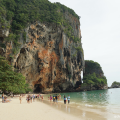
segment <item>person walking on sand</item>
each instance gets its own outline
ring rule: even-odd
[[[19,97],[20,103],[21,105],[22,98],[21,93]]]
[[[68,105],[70,102],[70,98],[69,94],[67,98],[68,100]]]
[[[31,104],[32,102],[32,94],[30,97],[31,99]]]
[[[28,97],[28,103],[30,103],[31,98],[29,94]]]

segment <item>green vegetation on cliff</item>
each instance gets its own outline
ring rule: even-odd
[[[101,68],[100,64],[91,60],[85,60],[85,73],[87,74],[91,74],[95,72],[97,74],[101,74],[99,73],[103,74],[102,68]]]
[[[107,81],[106,77],[105,77],[101,67],[100,64],[91,60],[86,60],[85,63],[85,73],[83,79],[83,86],[86,85],[91,85],[91,84],[96,87],[102,85],[107,85]]]
[[[113,85],[111,86],[118,85],[120,86],[120,82],[115,81],[111,84]]]
[[[23,75],[19,73],[17,73],[13,71],[13,68],[10,64],[9,66],[9,62],[5,60],[5,58],[0,56],[0,90],[2,90],[4,92],[11,93],[9,92],[16,93],[25,93],[31,91],[31,89],[30,89],[28,84],[26,84],[25,77],[23,77]]]
[[[88,85],[92,85],[91,84],[96,86],[101,85],[106,85],[107,84],[107,80],[105,76],[101,77],[97,77],[96,73],[92,73],[94,74],[89,74],[84,76],[83,79],[83,83]]]
[[[73,15],[72,16],[79,20],[79,16],[71,9],[57,2],[58,3],[51,3],[50,1],[46,0],[0,0],[0,23],[3,29],[7,29],[10,28],[10,34],[7,40],[9,40],[8,39],[13,41],[14,50],[13,51],[14,54],[17,53],[18,49],[19,49],[19,45],[18,41],[20,33],[23,33],[23,37],[25,41],[26,39],[25,33],[24,29],[27,25],[36,21],[38,21],[46,23],[56,23],[57,25],[62,27],[64,31],[67,35],[70,38],[75,42],[79,41],[81,42],[80,38],[77,38],[73,33],[73,29],[69,21],[65,18],[65,14],[67,14],[69,16]],[[9,39],[9,37],[14,37],[11,39]]]

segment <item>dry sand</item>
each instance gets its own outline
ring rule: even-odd
[[[38,101],[33,102],[29,104],[26,102],[25,98],[22,98],[22,104],[20,104],[19,98],[13,98],[11,102],[9,103],[4,103],[0,102],[0,120],[83,120],[79,118],[63,112],[54,108],[53,108],[50,106]]]

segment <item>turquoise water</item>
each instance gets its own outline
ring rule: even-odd
[[[116,113],[120,113],[120,88],[113,88],[115,89],[101,90],[88,91],[82,92],[76,92],[62,93],[57,93],[58,96],[60,94],[61,96],[61,101],[58,102],[64,103],[63,102],[63,98],[65,94],[66,98],[69,94],[71,98],[70,100],[70,104],[74,106],[82,106],[80,105],[92,108],[96,107],[99,108],[103,108],[107,109],[112,112]],[[48,97],[50,94],[46,95],[43,96],[45,97],[43,98],[48,99]],[[51,95],[53,95],[52,93]]]
[[[79,116],[86,120],[114,120],[118,119],[120,120],[120,88],[112,88],[114,89],[102,90],[87,91],[83,92],[76,92],[62,93],[57,93],[58,96],[60,94],[61,96],[61,100],[58,101],[58,104],[52,102],[47,102],[49,103],[56,108],[56,107],[59,108],[59,104],[61,107],[61,104],[64,110],[65,108],[64,112],[68,111],[67,112],[67,113],[74,114],[77,116]],[[70,104],[68,105],[69,104],[64,105],[64,101],[63,100],[64,94],[67,97],[69,95],[71,99],[70,100]],[[49,101],[48,98],[50,95],[51,94],[45,94],[44,97],[47,101]],[[53,94],[52,93],[51,95],[53,96]]]

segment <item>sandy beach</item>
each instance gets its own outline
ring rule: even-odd
[[[9,103],[2,103],[0,99],[0,120],[81,120],[80,118],[73,116],[69,114],[67,114],[48,105],[38,101],[33,102],[28,104],[26,101],[25,97],[23,98],[22,99],[22,104],[20,104],[19,98],[11,98],[11,102]]]

